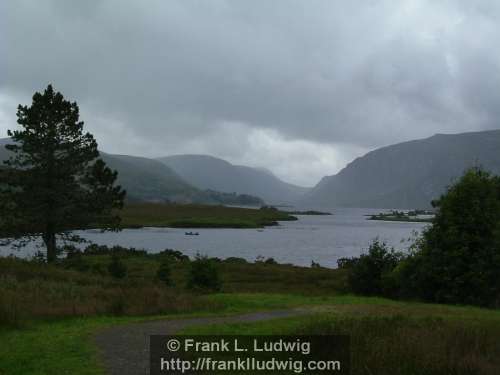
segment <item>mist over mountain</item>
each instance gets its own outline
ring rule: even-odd
[[[101,151],[100,156],[111,169],[118,171],[117,183],[127,190],[127,199],[133,201],[171,201],[181,203],[189,203],[251,205],[263,205],[264,201],[257,197],[246,195],[229,194],[216,191],[198,189],[185,181],[170,168],[157,160],[127,155],[113,155]],[[12,141],[8,138],[0,139],[0,161],[8,158],[9,153],[4,146]]]
[[[177,155],[159,158],[157,159],[171,168],[186,181],[195,186],[201,189],[210,189],[229,193],[234,192],[259,196],[267,202],[272,204],[293,203],[302,197],[309,189],[284,182],[278,178],[268,170],[264,168],[256,168],[234,165],[224,160],[206,155]]]
[[[432,200],[438,198],[452,181],[461,176],[465,169],[475,166],[480,166],[496,174],[500,174],[500,130],[445,135],[437,134],[429,138],[400,143],[372,151],[350,163],[336,175],[324,177],[300,202],[305,205],[331,207],[413,208],[428,208]]]

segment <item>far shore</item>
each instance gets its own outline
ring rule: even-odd
[[[431,223],[434,217],[434,213],[430,211],[424,210],[417,210],[403,211],[391,210],[393,211],[371,215],[364,215],[368,216],[367,220],[389,221],[402,222],[410,222]]]
[[[279,225],[279,221],[293,221],[298,219],[291,214],[271,207],[264,207],[259,209],[235,207],[230,207],[219,205],[179,204],[167,203],[135,203],[133,204],[127,204],[120,213],[122,219],[121,228],[161,227],[184,228],[260,228],[271,226]]]

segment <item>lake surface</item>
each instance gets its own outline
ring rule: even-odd
[[[371,241],[377,237],[400,250],[408,249],[409,244],[408,239],[412,237],[412,232],[416,231],[420,232],[427,224],[423,223],[390,222],[366,220],[366,215],[381,212],[381,209],[333,209],[334,216],[315,216],[299,215],[299,221],[283,222],[277,227],[267,227],[262,230],[250,229],[191,229],[155,228],[127,229],[117,233],[109,232],[103,233],[93,230],[76,232],[87,239],[101,245],[118,245],[148,250],[154,253],[168,248],[182,251],[187,255],[193,256],[197,253],[219,258],[238,257],[253,261],[260,255],[266,258],[271,257],[281,263],[290,263],[303,266],[309,266],[314,261],[325,267],[335,267],[338,258],[356,256],[367,249]],[[31,256],[37,251],[34,245],[19,251],[0,246],[0,255]],[[189,231],[199,232],[199,236],[188,236],[184,234]]]

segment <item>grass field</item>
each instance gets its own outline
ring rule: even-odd
[[[21,326],[27,321],[35,319],[46,319],[100,315],[104,314],[121,315],[144,315],[198,312],[202,309],[206,311],[219,311],[221,307],[211,301],[206,301],[206,296],[194,294],[186,288],[190,263],[189,259],[175,259],[169,252],[152,255],[142,253],[132,254],[124,254],[121,258],[128,271],[126,279],[114,279],[108,274],[107,266],[111,261],[111,255],[89,255],[63,260],[57,265],[51,265],[8,258],[0,258],[0,325]],[[247,292],[288,293],[308,295],[333,295],[342,290],[345,284],[345,271],[322,268],[307,268],[261,262],[255,263],[248,263],[241,259],[231,258],[224,261],[219,261],[217,266],[223,283],[223,292]],[[172,286],[166,286],[156,278],[156,271],[164,260],[171,264],[171,272]]]
[[[122,222],[122,226],[130,228],[147,226],[160,227],[205,228],[257,228],[265,226],[276,225],[278,221],[285,221],[296,220],[296,218],[288,213],[269,208],[253,209],[211,205],[185,205],[173,204],[142,203],[138,204],[127,204],[121,212]]]
[[[397,302],[380,298],[369,298],[350,296],[319,296],[313,297],[292,294],[246,293],[220,293],[205,297],[209,303],[219,307],[218,311],[143,317],[100,317],[74,318],[55,321],[33,322],[19,330],[5,329],[0,331],[0,372],[11,375],[32,374],[36,375],[61,374],[86,375],[103,373],[91,340],[91,334],[101,327],[151,319],[232,314],[252,311],[300,307],[312,309],[313,315],[281,319],[264,322],[201,326],[185,329],[182,334],[335,334],[342,333],[351,335],[353,374],[496,374],[499,366],[500,311],[466,307]]]
[[[186,278],[191,263],[185,259],[176,259],[168,254],[147,255],[142,253],[131,253],[120,256],[129,271],[127,277],[122,280],[112,279],[105,269],[112,259],[110,255],[89,255],[63,260],[57,266],[8,258],[0,258],[0,374],[18,375],[25,374],[47,375],[52,374],[102,374],[90,336],[96,329],[110,325],[153,319],[187,316],[221,315],[295,306],[300,304],[323,303],[325,297],[303,297],[317,288],[316,294],[334,295],[344,279],[342,272],[318,268],[306,268],[264,263],[247,263],[240,259],[233,259],[217,262],[223,283],[223,293],[212,295],[196,294],[186,289]],[[155,275],[160,263],[166,260],[172,262],[172,280],[174,285],[169,287],[157,280]],[[263,291],[288,294],[243,294],[229,293],[240,290],[251,292]]]
[[[18,375],[25,374],[43,375],[56,374],[86,375],[103,373],[91,337],[96,330],[107,326],[148,320],[198,316],[215,316],[267,310],[301,307],[313,315],[249,324],[231,324],[190,328],[183,332],[189,334],[315,334],[344,333],[352,336],[353,374],[497,374],[500,367],[500,311],[477,308],[395,301],[381,298],[371,298],[345,295],[346,277],[344,270],[298,267],[261,262],[249,263],[237,258],[216,261],[223,283],[223,291],[215,294],[196,294],[185,287],[191,261],[168,252],[154,255],[130,252],[120,255],[129,272],[124,279],[113,279],[106,271],[111,258],[109,254],[79,256],[50,265],[0,257],[0,374]],[[155,278],[156,270],[165,259],[172,263],[172,286],[167,286]]]
[[[112,325],[129,323],[148,320],[206,316],[217,316],[264,310],[289,308],[294,306],[313,305],[320,305],[334,300],[332,298],[314,297],[308,297],[290,294],[228,294],[222,293],[204,297],[205,306],[217,306],[212,309],[200,309],[196,312],[161,315],[116,317],[104,316],[77,317],[54,320],[43,320],[26,322],[21,329],[0,328],[0,374],[19,375],[31,374],[36,375],[68,374],[79,375],[102,374],[102,369],[98,361],[96,349],[91,342],[92,333],[101,328]]]
[[[311,300],[315,314],[256,323],[245,323],[191,327],[183,330],[181,334],[194,335],[236,334],[251,335],[313,335],[342,334],[351,336],[351,374],[381,374],[429,375],[452,374],[498,374],[500,369],[500,311],[488,310],[471,307],[459,307],[413,303],[403,303],[377,298],[368,298],[344,296],[327,298],[321,302]]]

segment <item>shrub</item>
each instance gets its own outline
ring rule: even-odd
[[[389,295],[395,292],[394,280],[391,274],[403,257],[402,253],[397,252],[392,248],[389,249],[385,243],[378,240],[374,240],[369,248],[368,254],[363,254],[358,257],[354,257],[349,259],[341,258],[338,263],[342,268],[346,268],[349,270],[348,279],[348,283],[351,290],[355,293],[367,295]]]
[[[246,259],[237,257],[229,257],[224,260],[225,263],[238,264],[248,264],[248,262]]]
[[[109,246],[103,245],[91,244],[85,248],[84,253],[86,255],[99,255],[114,254],[118,254],[121,256],[147,256],[147,250],[141,250],[133,248],[127,248],[120,246],[116,245],[112,247],[107,247]]]
[[[81,272],[75,269],[67,269],[63,262],[49,264],[9,257],[0,257],[0,331],[5,327],[20,327],[29,324],[34,320],[60,318],[79,316],[94,316],[104,314],[123,315],[154,315],[205,310],[221,310],[223,306],[222,302],[209,300],[202,296],[197,296],[179,289],[166,288],[153,281],[148,272],[148,266],[154,267],[153,272],[160,262],[145,262],[141,268],[134,268],[132,274],[132,261],[129,273],[133,280],[111,278],[106,270],[111,258],[90,256],[86,258],[91,265],[90,272]],[[103,272],[99,274],[101,267]]]
[[[82,255],[82,251],[73,245],[64,245],[60,250],[61,252],[66,254],[66,258],[69,259],[74,257],[78,257]]]
[[[125,314],[126,310],[126,302],[125,298],[122,293],[117,293],[116,295],[112,296],[106,311],[114,315],[121,316]]]
[[[418,250],[400,266],[400,278],[402,294],[406,296],[412,296],[433,302],[470,304],[488,306],[500,306],[500,177],[491,175],[477,167],[467,171],[457,183],[452,186],[433,204],[438,210],[431,227],[426,230],[418,246]]]
[[[111,276],[115,278],[120,279],[124,278],[127,274],[127,270],[126,266],[120,259],[116,254],[113,254],[111,260],[111,261],[108,266],[108,271]]]
[[[22,326],[23,320],[23,310],[19,302],[19,298],[16,293],[10,290],[5,289],[0,292],[0,327],[5,326],[9,326],[18,328]],[[10,281],[11,282],[16,283],[16,280],[8,280],[4,277],[1,281],[3,286]]]
[[[206,256],[202,256],[198,254],[193,262],[191,262],[189,275],[188,276],[188,288],[192,289],[196,289],[214,291],[219,291],[222,285],[219,274],[216,262]]]
[[[256,258],[255,263],[272,264],[278,264],[278,263],[274,258],[270,257],[266,258],[262,255],[258,255]]]
[[[352,258],[342,257],[337,260],[337,267],[340,269],[348,269],[352,268],[352,267],[358,258]]]
[[[265,257],[262,255],[258,255],[256,258],[255,263],[261,263],[265,261]]]
[[[321,265],[313,260],[311,262],[311,268],[321,268]]]
[[[33,262],[34,261],[38,263],[45,263],[46,261],[46,255],[42,251],[38,251],[34,254],[33,258]]]
[[[80,255],[78,256],[72,255],[71,257],[64,260],[63,264],[65,268],[70,269],[74,269],[83,272],[89,271],[91,269],[91,265],[88,262],[84,257]]]
[[[166,286],[172,286],[173,284],[172,280],[171,279],[171,270],[169,262],[163,261],[160,265],[157,271],[156,275],[158,280],[162,281]]]
[[[88,246],[84,249],[85,256],[86,255],[102,255],[109,254],[110,250],[106,245],[102,245],[92,244]]]
[[[270,257],[268,258],[263,262],[266,264],[274,264],[272,265],[278,264],[276,260],[274,258]]]
[[[189,256],[185,255],[182,252],[175,250],[170,249],[166,249],[154,255],[160,257],[165,257],[179,262],[182,261],[189,261]]]

